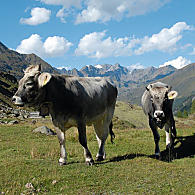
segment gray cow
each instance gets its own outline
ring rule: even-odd
[[[111,141],[114,136],[112,129],[112,121],[117,95],[117,88],[110,84],[105,78],[95,77],[88,77],[80,78],[75,76],[59,75],[51,74],[40,71],[40,65],[35,65],[27,68],[25,71],[24,77],[20,80],[18,89],[12,99],[15,104],[19,106],[25,105],[35,107],[39,107],[41,111],[46,111],[51,115],[53,124],[57,127],[57,134],[60,145],[60,155],[59,164],[62,165],[66,164],[67,159],[67,155],[65,147],[65,132],[71,127],[75,126],[78,128],[79,136],[79,143],[83,146],[86,163],[91,166],[94,162],[87,145],[86,130],[86,125],[93,125],[94,127],[99,147],[99,151],[96,156],[98,161],[101,161],[105,159],[105,155],[104,146],[109,132],[111,136]]]
[[[171,87],[166,84],[159,82],[155,82],[157,83],[150,84],[146,87],[146,91],[144,93],[141,100],[142,106],[144,112],[149,118],[149,125],[153,133],[155,144],[155,155],[158,159],[160,155],[159,143],[160,137],[157,130],[158,126],[161,130],[165,125],[166,137],[166,147],[170,149],[173,146],[174,140],[176,137],[176,132],[175,123],[172,110],[173,102],[177,95],[177,91],[171,91]]]

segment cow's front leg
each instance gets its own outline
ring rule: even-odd
[[[60,144],[60,155],[59,164],[61,165],[65,165],[67,162],[66,163],[67,159],[67,155],[65,145],[65,132],[64,132],[59,129],[56,130],[58,139]]]
[[[153,133],[155,145],[155,157],[158,158],[160,157],[160,150],[159,146],[160,136],[157,130],[157,127],[151,118],[149,118],[149,125]]]
[[[79,123],[78,125],[79,141],[81,145],[82,145],[84,149],[84,153],[85,159],[87,165],[93,165],[94,163],[94,161],[90,152],[87,146],[86,130],[86,125],[82,123]]]

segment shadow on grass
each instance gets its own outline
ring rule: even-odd
[[[146,156],[148,155],[140,154],[124,154],[126,155],[117,156],[112,158],[107,161],[97,162],[94,164],[106,164],[112,162],[118,162],[126,160],[135,159],[133,158]]]
[[[177,137],[177,141],[174,143],[174,147],[175,146],[179,144],[179,146],[172,149],[171,150],[167,149],[161,152],[161,158],[159,160],[167,162],[171,162],[172,160],[186,158],[193,158],[195,154],[195,132],[193,135],[189,136],[183,136]],[[155,158],[154,154],[148,157]]]
[[[195,133],[191,136],[183,136],[177,137],[177,140],[174,145],[176,145],[175,146],[179,144],[179,146],[171,150],[167,149],[166,149],[161,152],[161,156],[158,160],[166,162],[171,162],[172,160],[185,158],[189,157],[193,158],[195,154]],[[156,159],[156,156],[154,155],[150,155],[135,153],[131,153],[133,154],[127,154],[111,158],[106,161],[102,161],[100,162],[96,161],[95,164],[96,165],[105,164],[113,162],[117,162],[134,159],[134,158],[139,157],[147,157],[151,158]],[[69,162],[68,164],[81,163],[80,161],[71,161],[73,162]]]

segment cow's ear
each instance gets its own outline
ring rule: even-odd
[[[168,98],[169,100],[174,99],[177,97],[178,93],[177,91],[170,91],[168,94]]]
[[[152,84],[149,84],[146,88],[147,92],[148,91],[153,87]]]
[[[38,77],[38,81],[39,87],[42,87],[46,85],[50,80],[52,76],[50,75],[52,74],[47,73],[43,73],[39,75],[41,76]]]

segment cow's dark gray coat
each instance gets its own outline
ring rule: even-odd
[[[112,121],[117,95],[117,89],[104,78],[94,77],[87,77],[81,78],[73,76],[57,75],[46,73],[40,73],[40,67],[38,66],[32,66],[26,69],[24,77],[20,81],[18,90],[13,98],[14,103],[21,106],[26,104],[30,106],[39,107],[41,112],[44,115],[51,114],[53,124],[58,127],[57,134],[60,144],[61,152],[61,156],[59,160],[60,165],[66,163],[67,156],[65,148],[65,131],[71,127],[75,126],[78,128],[79,136],[79,140],[84,149],[85,159],[86,157],[86,163],[93,164],[93,158],[87,146],[86,131],[86,125],[92,125],[94,126],[99,146],[99,151],[97,155],[97,160],[101,160],[105,159],[104,145],[109,133],[113,136],[112,127]]]
[[[142,106],[144,113],[148,116],[149,120],[149,125],[152,131],[154,136],[155,146],[155,155],[158,157],[160,154],[159,143],[160,137],[158,133],[157,128],[158,127],[162,129],[165,125],[166,137],[166,144],[167,148],[171,148],[173,146],[174,140],[176,136],[176,132],[175,123],[172,110],[173,103],[174,99],[177,95],[177,91],[171,91],[171,87],[164,83],[159,82],[155,82],[157,83],[149,84],[146,88],[146,90],[143,95],[141,100]],[[169,133],[171,133],[171,138],[169,134]]]

